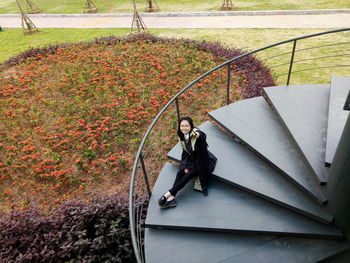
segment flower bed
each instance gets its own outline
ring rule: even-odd
[[[216,43],[211,43],[159,38],[151,35],[138,35],[126,38],[106,38],[87,43],[59,45],[40,49],[32,49],[8,61],[4,65],[0,80],[0,195],[3,200],[1,210],[20,209],[25,210],[33,200],[38,204],[52,208],[60,205],[62,201],[77,197],[89,196],[91,192],[126,191],[129,183],[130,171],[135,153],[143,134],[156,114],[175,94],[196,77],[226,60],[244,53],[239,50],[226,49]],[[247,57],[248,68],[241,66],[242,61],[231,67],[235,77],[233,83],[235,99],[260,95],[261,87],[273,85],[273,81],[268,69],[253,57]],[[190,93],[182,96],[191,96],[198,102],[217,99],[209,96],[205,89],[210,84],[211,88],[225,90],[226,71],[222,71],[209,76]],[[166,149],[171,146],[160,140],[159,145]],[[177,119],[171,119],[171,125],[165,127],[173,127]],[[167,136],[175,131],[169,130]]]

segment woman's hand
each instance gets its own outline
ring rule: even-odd
[[[195,131],[194,133],[197,138],[200,136],[200,135],[198,131]]]
[[[189,173],[189,169],[185,168],[187,169],[184,169],[185,174],[186,173]]]

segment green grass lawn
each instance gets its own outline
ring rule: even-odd
[[[301,71],[294,74],[291,80],[291,84],[306,83],[328,83],[330,75],[350,76],[350,31],[340,33],[325,35],[309,39],[302,40],[297,43],[296,50],[299,51],[295,56],[294,61],[296,62],[292,71]],[[156,30],[157,35],[169,37],[180,37],[192,39],[215,41],[221,42],[228,47],[235,47],[249,51],[253,50],[278,42],[293,38],[325,31],[325,29],[227,29],[183,30],[176,29],[167,31]],[[274,69],[275,76],[278,76],[287,73],[289,68],[289,64],[292,48],[292,43],[287,43],[258,53],[257,56],[262,59],[266,59],[266,64],[271,67],[282,64],[287,64]],[[303,69],[312,68],[334,66],[340,65],[344,67],[325,68],[321,70],[314,70],[302,71]],[[286,75],[278,77],[278,80],[281,85],[286,83]],[[279,54],[285,54],[272,59],[267,59]],[[328,46],[335,43],[345,43],[340,45]]]
[[[235,10],[239,11],[268,10],[294,10],[327,9],[346,9],[350,8],[350,1],[346,0],[318,0],[310,1],[296,0],[292,1],[286,0],[261,0],[257,1],[239,0],[232,0]],[[161,10],[167,12],[177,12],[182,11],[186,12],[195,11],[215,11],[219,10],[223,0],[210,1],[198,0],[187,1],[189,0],[155,0]],[[32,2],[40,8],[43,13],[82,13],[85,5],[86,0],[32,0]],[[93,1],[101,13],[130,12],[132,11],[132,1],[113,0],[93,0]],[[18,9],[15,0],[1,0],[0,5],[0,13],[18,13]],[[136,0],[137,6],[140,11],[143,11],[146,5],[146,0]],[[23,6],[25,6],[25,0],[20,0]]]
[[[0,33],[0,63],[30,48],[43,47],[43,46],[52,45],[60,43],[73,42],[86,41],[91,40],[105,36],[116,35],[118,36],[127,34],[131,29],[53,29],[40,29],[40,32],[36,34],[24,36],[22,30],[23,29],[3,29],[3,32]]]
[[[320,32],[326,30],[320,29],[154,29],[150,32],[163,37],[170,37],[221,42],[226,47],[234,47],[246,50],[252,50],[281,41],[296,37]],[[32,47],[41,47],[53,44],[69,42],[75,42],[92,40],[104,36],[122,36],[128,34],[131,29],[43,29],[37,34],[24,36],[21,29],[4,29],[4,32],[0,33],[1,40],[0,45],[0,63]],[[297,45],[297,50],[318,46],[323,46],[333,43],[346,43],[342,45],[321,47],[311,50],[307,56],[305,51],[298,52],[294,60],[299,61],[294,68],[294,70],[302,70],[306,68],[321,67],[328,66],[331,62],[333,66],[335,65],[350,65],[350,55],[346,50],[350,50],[350,44],[345,42],[350,42],[350,33],[346,32],[333,35],[326,35],[312,39],[300,41]],[[349,67],[338,67],[340,68],[325,69],[314,75],[312,71],[301,72],[293,76],[293,83],[324,83],[329,81],[329,74],[335,74],[349,76]],[[290,52],[292,48],[291,42],[278,47],[264,51],[258,54],[258,58],[265,59],[283,53]],[[265,61],[267,65],[274,66],[289,62],[290,54],[285,55]],[[274,74],[279,75],[286,73],[288,69],[288,64],[277,68]],[[325,58],[320,58],[316,60],[311,60],[301,61],[309,58],[322,57],[327,57],[332,55],[337,57]],[[282,85],[285,80],[285,76],[283,76],[278,79]]]

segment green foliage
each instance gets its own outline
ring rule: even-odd
[[[82,154],[84,158],[86,158],[89,162],[93,161],[96,157],[97,156],[95,152],[93,151],[91,147],[90,147]]]
[[[129,226],[128,207],[128,199],[123,195],[115,195],[111,197],[97,196],[88,202],[76,200],[63,203],[58,210],[49,215],[44,215],[38,208],[31,206],[27,211],[15,211],[9,215],[0,215],[0,262],[15,262],[19,263],[34,262],[135,262],[131,241]],[[142,207],[146,207],[145,198],[141,198],[139,203],[135,204],[136,207],[143,205]],[[142,211],[145,215],[145,208],[141,208]]]
[[[48,149],[47,153],[55,162],[60,163],[62,160],[62,156],[59,154],[55,152],[50,149]]]

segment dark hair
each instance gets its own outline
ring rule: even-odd
[[[184,135],[180,129],[180,125],[183,120],[184,122],[184,120],[189,122],[191,128],[190,133],[192,132],[193,128],[194,128],[193,121],[190,117],[182,117],[179,122],[178,124],[178,128],[177,133],[180,139],[180,140],[184,141]]]

